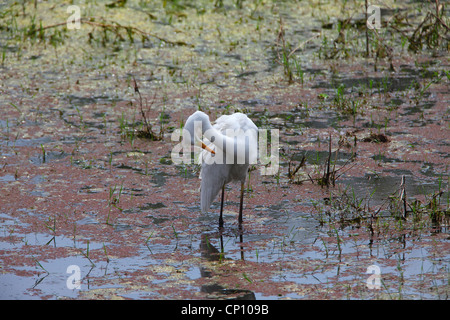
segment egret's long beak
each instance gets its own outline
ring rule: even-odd
[[[206,150],[212,153],[213,154],[215,154],[215,151],[211,149],[202,142],[202,146],[201,147]]]

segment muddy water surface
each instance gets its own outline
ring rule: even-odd
[[[122,8],[107,1],[81,3],[81,29],[69,30],[62,24],[68,17],[66,4],[50,1],[21,5],[11,1],[0,5],[0,113],[0,297],[6,299],[297,299],[448,299],[450,258],[448,170],[450,150],[448,52],[442,49],[409,52],[398,34],[384,34],[386,43],[393,48],[393,72],[386,57],[375,60],[375,38],[371,35],[371,57],[365,58],[365,33],[357,24],[362,9],[357,1],[282,2],[256,1],[237,8],[234,2],[225,1],[222,8],[207,0],[193,3],[127,1]],[[177,166],[171,162],[171,132],[180,126],[191,113],[200,108],[214,118],[237,111],[245,112],[259,127],[280,129],[280,170],[276,176],[261,176],[258,165],[247,182],[243,230],[238,227],[239,188],[236,184],[227,188],[224,231],[218,232],[219,198],[207,214],[200,214],[198,169],[195,165]],[[421,22],[423,15],[414,1],[390,1],[391,13],[398,9],[408,12],[411,23]],[[288,77],[280,57],[281,50],[280,29],[291,53],[292,80]],[[338,179],[328,187],[318,184],[330,157]],[[139,134],[143,127],[142,107],[155,132],[163,139],[154,141]],[[339,22],[351,16],[355,22],[345,30],[346,45],[332,41],[339,38]],[[408,215],[401,216],[403,202],[398,199],[404,176]],[[300,163],[305,156],[305,165],[291,178],[288,169]],[[72,282],[75,275],[68,267],[78,266],[80,283]],[[134,78],[144,100],[135,93]],[[333,47],[342,50],[331,59]]]

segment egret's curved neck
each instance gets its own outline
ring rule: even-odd
[[[224,143],[226,143],[228,138],[219,131],[212,126],[208,118],[202,116],[198,116],[193,118],[191,123],[186,123],[186,129],[191,133],[193,140],[194,144],[194,140],[201,140],[203,136],[210,141],[215,145],[221,149],[223,148]],[[197,135],[201,133],[201,136]]]
[[[224,146],[228,143],[233,143],[233,139],[223,134],[209,124],[209,127],[203,128],[202,129],[202,134],[217,147],[224,150]]]
[[[195,121],[197,125],[201,125],[201,130],[202,136],[209,140],[212,143],[218,148],[224,151],[225,153],[227,144],[230,146],[234,144],[234,139],[223,134],[218,130],[213,127],[208,119],[202,119],[202,121]]]

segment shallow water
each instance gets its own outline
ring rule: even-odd
[[[407,51],[396,36],[386,42],[393,47],[396,72],[390,72],[387,58],[364,58],[364,34],[355,27],[347,30],[346,56],[324,59],[338,35],[337,21],[361,10],[351,1],[343,11],[340,4],[245,2],[242,10],[225,1],[225,8],[215,8],[213,3],[200,1],[193,4],[127,2],[125,8],[108,8],[103,1],[81,5],[83,16],[104,17],[101,23],[130,25],[170,41],[166,42],[134,33],[132,41],[124,30],[116,31],[86,24],[79,31],[56,27],[46,29],[42,37],[22,39],[33,18],[47,26],[66,20],[65,6],[49,1],[31,5],[3,4],[11,15],[0,16],[4,28],[0,28],[0,82],[2,118],[0,122],[0,299],[449,299],[448,164],[450,145],[448,130],[449,81],[443,72],[450,70],[447,51],[425,49],[416,55]],[[280,129],[280,174],[264,177],[255,169],[246,183],[244,222],[242,229],[238,225],[239,187],[233,184],[226,188],[224,231],[218,231],[219,197],[206,215],[200,213],[198,169],[195,165],[175,166],[170,159],[171,135],[198,107],[214,118],[237,111],[245,112],[261,128]],[[398,219],[387,204],[399,192],[402,176],[406,177],[405,189],[409,205],[420,200],[424,207],[436,198],[443,218],[437,222],[425,208],[420,215],[410,212],[407,220]],[[280,16],[291,49],[305,42],[293,55],[299,65],[290,84],[282,64],[278,63]],[[164,130],[162,142],[137,137],[143,121],[132,79],[136,79],[143,98],[144,112],[156,131]],[[333,164],[339,169],[336,184],[325,187],[317,184],[329,155],[330,136]],[[416,4],[398,0],[391,6],[411,11],[411,22],[421,21]],[[79,266],[81,289],[68,289],[70,265]],[[370,266],[379,267],[381,283],[377,289],[369,289]],[[305,164],[293,179],[288,179],[288,163],[298,164],[305,155]],[[368,140],[373,133],[386,135],[387,143]],[[378,221],[368,219],[380,207]],[[355,210],[360,200],[367,211]]]

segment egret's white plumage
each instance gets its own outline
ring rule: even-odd
[[[201,181],[201,208],[202,212],[207,212],[210,206],[222,188],[222,199],[220,217],[219,223],[222,225],[223,198],[225,185],[230,182],[236,181],[241,183],[241,199],[239,215],[239,222],[242,222],[242,212],[244,183],[247,176],[249,165],[256,162],[257,156],[257,135],[258,129],[254,123],[245,114],[237,113],[230,115],[224,115],[217,119],[214,125],[211,124],[207,115],[201,111],[197,111],[187,119],[184,128],[190,132],[192,143],[198,142],[203,134],[207,140],[204,141],[202,156],[202,167],[200,175]],[[201,122],[201,133],[199,125],[195,126],[195,122]]]

